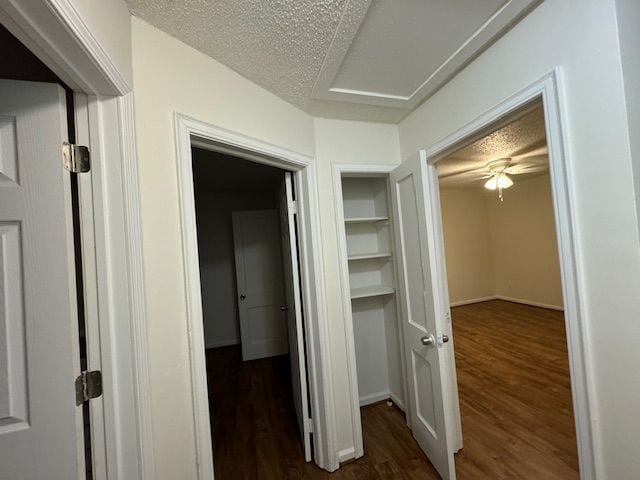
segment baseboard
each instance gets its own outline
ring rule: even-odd
[[[391,399],[391,394],[388,390],[384,392],[382,392],[369,395],[360,398],[359,403],[361,407],[379,402],[385,400]]]
[[[232,339],[230,340],[225,340],[207,343],[205,346],[206,349],[220,348],[221,347],[236,345],[240,344],[240,340],[238,339]]]
[[[355,450],[354,446],[349,448],[345,449],[338,452],[338,460],[341,464],[350,460],[354,460],[355,458]]]
[[[451,303],[450,306],[451,308],[461,306],[484,302],[494,300],[500,300],[532,306],[542,308],[555,310],[560,311],[564,311],[564,307],[539,302],[516,298],[506,296],[502,295],[494,295],[492,296],[482,297],[478,298],[459,301]]]
[[[406,412],[404,404],[399,398],[398,396],[391,392],[390,391],[389,396],[390,399],[402,412]]]
[[[494,295],[490,296],[464,300],[450,303],[450,307],[456,307],[461,306],[478,303],[498,299],[498,296]]]
[[[496,295],[495,298],[501,300],[516,303],[537,307],[542,308],[560,311],[564,311],[564,307],[539,302],[522,299],[515,298],[502,295]]]

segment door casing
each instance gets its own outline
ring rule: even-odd
[[[593,420],[590,413],[594,389],[594,385],[587,368],[590,362],[588,334],[583,323],[583,290],[580,269],[574,212],[575,208],[571,164],[567,159],[562,126],[562,105],[559,98],[561,81],[560,70],[554,69],[532,84],[500,103],[465,126],[434,145],[425,147],[428,170],[428,192],[432,207],[427,214],[427,226],[433,233],[436,245],[438,281],[434,293],[441,305],[449,304],[439,192],[438,173],[436,167],[437,162],[460,147],[488,134],[501,122],[509,122],[514,115],[521,114],[536,101],[542,100],[544,110],[554,211],[562,282],[574,412],[581,480],[595,480],[595,467],[593,437]],[[455,368],[450,368],[451,381],[455,381]],[[462,447],[462,436],[455,441]]]
[[[308,369],[311,415],[313,420],[314,460],[322,468],[333,472],[339,465],[336,450],[336,427],[331,380],[330,345],[325,310],[324,274],[321,255],[319,210],[314,158],[286,149],[176,113],[174,119],[177,145],[179,198],[187,307],[188,338],[191,355],[191,376],[198,475],[198,480],[213,480],[213,463],[204,342],[203,322],[193,185],[192,146],[231,155],[293,172],[299,217],[298,234],[300,249],[301,288]]]

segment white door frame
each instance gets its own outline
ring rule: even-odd
[[[354,442],[354,446],[338,452],[339,462],[343,462],[362,457],[364,452],[356,358],[352,305],[349,288],[349,277],[348,258],[344,220],[344,206],[342,190],[342,177],[346,174],[356,174],[360,176],[383,177],[388,181],[388,175],[400,164],[350,164],[334,163],[332,169],[333,190],[335,214],[337,228],[339,265],[342,297],[342,306],[344,321],[344,330],[347,354],[347,372],[349,384],[352,428]],[[407,395],[404,355],[402,356],[401,362],[404,396],[406,403]],[[399,328],[400,349],[402,349],[403,339],[402,329]],[[403,411],[405,406],[397,399],[391,398]],[[396,301],[396,315],[399,320],[399,307]],[[393,234],[391,230],[390,235],[393,243]]]
[[[253,161],[293,171],[298,205],[302,292],[307,354],[311,413],[313,421],[314,448],[315,460],[320,467],[330,471],[337,469],[335,420],[328,332],[325,311],[324,275],[321,254],[319,208],[314,158],[197,120],[176,112],[174,116],[178,164],[179,200],[181,216],[183,258],[185,273],[185,292],[187,300],[187,324],[191,357],[192,395],[194,403],[194,425],[198,473],[198,480],[213,480],[213,463],[206,369],[196,222],[193,186],[192,146],[233,155]]]
[[[434,234],[440,260],[438,267],[439,287],[435,293],[441,305],[448,309],[447,279],[444,263],[444,243],[440,207],[438,174],[435,166],[438,161],[464,144],[486,135],[488,129],[512,114],[519,111],[537,99],[543,99],[551,182],[563,289],[564,311],[567,335],[573,401],[581,480],[595,480],[596,467],[594,453],[594,420],[591,415],[591,404],[594,398],[594,384],[592,376],[590,344],[588,337],[589,333],[583,321],[583,287],[579,250],[580,246],[576,235],[574,182],[571,168],[572,164],[567,152],[563,128],[563,105],[560,98],[563,94],[560,72],[556,69],[497,105],[447,137],[426,149],[429,180],[428,189],[433,207],[428,214],[428,227]]]
[[[84,225],[93,229],[95,257],[87,261],[88,252],[82,252],[87,267],[95,273],[91,291],[91,314],[87,317],[94,332],[99,332],[99,340],[90,339],[94,361],[97,348],[105,388],[100,412],[94,412],[103,418],[104,434],[101,463],[105,478],[128,478],[155,479],[152,439],[147,337],[140,224],[139,193],[135,139],[132,88],[69,0],[0,0],[0,22],[75,92],[86,96],[77,95],[76,118],[78,134],[77,142],[90,146],[92,159],[92,174],[90,182],[80,180],[80,202]]]

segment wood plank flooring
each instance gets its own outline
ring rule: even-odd
[[[464,449],[455,456],[458,480],[503,479],[578,479],[564,327],[562,313],[497,301],[452,309],[464,443]],[[226,347],[207,351],[216,480],[269,480],[298,479],[367,480],[386,479],[429,480],[440,478],[413,439],[400,410],[383,402],[362,409],[365,456],[342,467],[332,474],[304,462],[291,396],[288,357],[284,356],[242,363],[240,347]]]
[[[569,480],[579,478],[564,318],[562,312],[496,300],[452,309],[452,316],[464,446],[462,451],[456,455],[456,468],[459,478],[516,479],[555,479]]]

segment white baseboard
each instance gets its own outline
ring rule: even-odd
[[[355,450],[354,446],[349,448],[345,449],[338,452],[338,460],[340,464],[349,460],[355,459]]]
[[[239,339],[231,339],[229,340],[224,340],[213,342],[207,343],[205,346],[206,349],[210,349],[223,347],[228,346],[241,344]]]
[[[540,302],[532,301],[524,299],[515,298],[502,295],[495,295],[491,296],[477,298],[459,301],[451,303],[450,307],[455,307],[467,305],[489,301],[494,300],[500,300],[532,306],[542,308],[550,309],[560,311],[564,311],[564,308],[561,306],[553,305]]]
[[[555,310],[560,311],[564,311],[563,306],[552,305],[550,304],[522,299],[515,298],[502,295],[496,295],[495,298],[500,300],[532,306],[542,308]]]
[[[498,296],[494,295],[490,296],[489,296],[471,299],[463,300],[450,303],[450,307],[455,307],[467,305],[477,303],[498,299]]]
[[[399,397],[392,392],[390,392],[389,397],[390,399],[401,411],[406,412],[404,404],[402,401],[400,401]]]
[[[391,392],[387,391],[377,393],[368,395],[360,398],[359,402],[361,407],[379,402],[385,400],[391,399]]]

